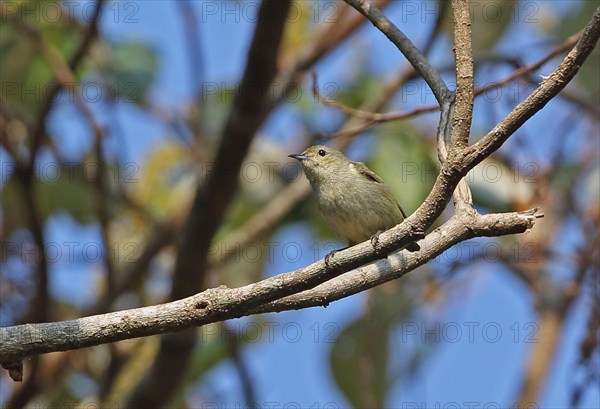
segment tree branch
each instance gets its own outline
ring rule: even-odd
[[[581,31],[568,38],[543,58],[535,62],[520,67],[504,78],[474,89],[474,96],[478,96],[491,90],[505,86],[515,80],[522,77],[526,76],[541,67],[553,58],[574,46],[580,37],[583,31]],[[408,111],[400,112],[390,112],[382,113],[361,109],[360,118],[364,119],[359,126],[341,131],[334,134],[330,137],[348,137],[361,132],[367,129],[372,125],[383,122],[405,119],[422,113],[433,112],[440,109],[439,104],[431,104],[417,107]],[[316,96],[326,105],[334,107],[347,114],[352,115],[350,108],[338,102],[330,100],[321,95]],[[567,97],[564,94],[567,90],[563,90],[562,97]],[[581,104],[581,100],[576,102]]]
[[[298,309],[317,306],[326,306],[332,302],[369,289],[400,277],[414,270],[458,243],[473,237],[494,236],[521,233],[533,227],[534,220],[541,216],[536,214],[537,208],[525,212],[500,214],[480,215],[476,213],[464,213],[453,217],[447,222],[429,234],[425,239],[420,242],[421,250],[418,254],[403,251],[389,255],[387,258],[351,271],[326,282],[312,289],[277,300],[253,310],[251,313],[279,312],[294,309]]]
[[[446,99],[443,104],[441,110],[437,141],[440,160],[443,166],[449,154],[455,155],[465,149],[468,145],[473,109],[474,92],[473,87],[473,64],[470,15],[467,0],[452,0],[452,7],[454,18],[453,30],[454,34],[454,47],[457,84],[457,89],[452,100]],[[474,213],[471,191],[465,178],[461,178],[453,194],[456,211],[470,214]]]
[[[471,21],[468,0],[452,0],[454,35],[454,47],[456,74],[456,83],[455,108],[452,123],[451,144],[452,148],[462,149],[467,148],[472,119],[474,93],[473,86],[474,79],[471,34]]]
[[[0,339],[2,343],[0,350],[0,362],[15,362],[32,355],[81,348],[128,339],[175,331],[267,311],[279,311],[317,305],[326,305],[329,301],[347,296],[401,276],[430,260],[458,242],[474,237],[521,233],[533,227],[536,217],[535,209],[522,213],[496,214],[470,217],[456,216],[421,242],[422,252],[413,253],[403,250],[386,259],[343,275],[344,267],[362,265],[361,259],[379,259],[378,253],[368,241],[342,252],[343,258],[334,269],[326,269],[324,261],[320,260],[306,267],[239,288],[231,289],[224,286],[209,289],[190,297],[164,304],[109,313],[72,320],[51,323],[31,324],[0,328]],[[332,289],[336,290],[327,294],[320,294],[323,289]],[[314,289],[313,297],[305,298],[312,292],[301,292]],[[316,287],[324,282],[324,287]],[[327,281],[338,276],[336,280]],[[283,298],[294,294],[291,298]]]
[[[600,9],[599,7],[586,27],[582,36],[575,46],[548,79],[541,83],[537,89],[512,111],[491,131],[476,143],[465,149],[456,155],[449,155],[449,159],[443,166],[431,192],[417,211],[402,224],[382,234],[380,238],[400,232],[400,228],[405,224],[412,224],[414,229],[412,233],[416,237],[419,231],[423,232],[428,228],[444,209],[446,204],[443,200],[450,197],[459,180],[463,177],[473,168],[501,146],[514,132],[558,94],[576,74],[583,63],[592,51],[600,37]]]

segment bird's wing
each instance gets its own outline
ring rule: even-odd
[[[399,203],[397,203],[399,209],[402,214],[403,218],[406,219],[407,217],[406,213],[405,212]]]
[[[364,163],[360,162],[351,162],[351,166],[353,166],[356,171],[367,178],[377,183],[381,183],[382,184],[384,183],[382,179],[376,174],[367,167]]]
[[[367,167],[364,163],[360,162],[351,162],[351,166],[353,166],[355,170],[364,176],[368,179],[381,184],[385,184],[383,180],[375,173]],[[393,195],[390,190],[391,196],[396,203],[404,219],[408,217],[405,212]],[[387,184],[386,187],[387,189]]]

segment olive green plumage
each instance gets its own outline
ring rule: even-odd
[[[338,237],[352,245],[365,241],[380,231],[384,231],[402,222],[406,215],[399,204],[389,186],[384,183],[382,179],[361,162],[354,162],[350,160],[340,152],[330,147],[321,145],[316,145],[308,148],[301,154],[288,155],[299,160],[306,176],[311,185],[316,202],[326,222]],[[406,247],[412,251],[420,249],[414,242]]]

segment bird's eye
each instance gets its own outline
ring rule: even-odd
[[[320,156],[324,156],[326,155],[326,151],[322,149],[321,148],[318,152],[318,153]]]

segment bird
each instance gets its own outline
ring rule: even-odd
[[[380,233],[391,228],[400,223],[407,217],[390,188],[379,176],[367,167],[364,163],[352,161],[341,152],[331,147],[323,145],[313,145],[300,154],[293,154],[287,155],[299,161],[306,177],[310,183],[317,206],[326,222],[337,237],[346,242],[351,246],[370,239],[375,248]],[[420,250],[419,244],[412,242],[405,247],[411,252]]]

